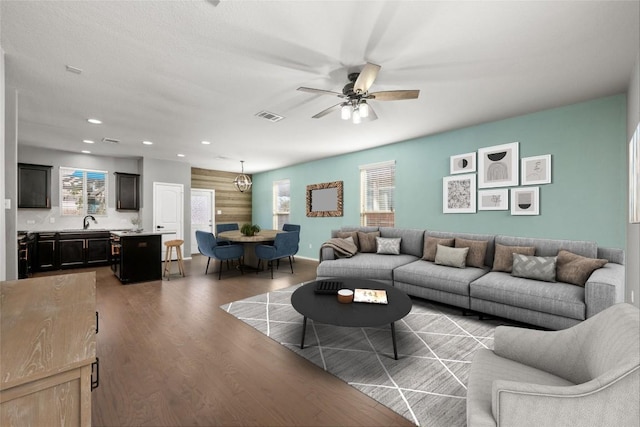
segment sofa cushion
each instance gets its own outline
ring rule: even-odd
[[[540,256],[556,256],[561,248],[579,255],[591,258],[597,258],[597,243],[590,241],[558,240],[552,239],[529,238],[498,235],[495,240],[498,244],[514,246],[534,246],[536,249],[535,255]]]
[[[604,266],[608,261],[604,259],[587,258],[565,250],[561,250],[558,254],[557,259],[557,280],[568,283],[574,284],[580,286],[584,286],[587,280],[593,271]]]
[[[560,282],[555,283],[545,282],[512,276],[503,272],[490,272],[471,283],[470,292],[471,297],[508,305],[557,315],[584,321],[586,314],[584,288]]]
[[[466,264],[470,266],[481,268],[484,266],[484,260],[485,260],[488,243],[488,241],[476,240],[472,240],[460,238],[455,238],[455,248],[469,248]]]
[[[487,270],[473,267],[469,267],[462,269],[447,267],[423,260],[419,260],[399,267],[394,270],[394,281],[402,282],[409,284],[451,293],[468,296],[469,294],[469,284],[483,275],[486,274]]]
[[[326,260],[320,263],[317,268],[317,277],[353,277],[366,279],[383,280],[389,281],[393,280],[394,269],[398,267],[413,262],[419,258],[411,255],[401,254],[397,256],[389,256],[372,253],[359,253],[350,258],[344,258],[332,260]]]
[[[448,266],[456,268],[466,268],[466,260],[468,255],[469,249],[468,247],[462,248],[453,248],[446,246],[441,245],[437,245],[437,249],[435,259],[435,264],[440,265]]]
[[[357,232],[359,245],[359,251],[363,253],[375,253],[377,249],[376,246],[376,237],[380,236],[379,230],[374,232]]]
[[[424,241],[423,259],[427,261],[435,261],[435,257],[438,244],[445,246],[452,247],[454,246],[455,238],[441,238],[431,237],[425,236]]]
[[[488,241],[486,251],[483,268],[486,266],[493,266],[494,246],[494,235],[484,234],[459,233],[447,232],[431,231],[427,231],[426,235],[430,237],[445,238],[456,238],[470,240]],[[467,263],[468,267],[469,265],[468,261]]]
[[[400,248],[401,238],[390,238],[376,237],[376,241],[377,249],[376,253],[380,254],[399,255],[400,253]]]
[[[420,229],[410,229],[387,227],[380,227],[380,236],[387,238],[401,238],[400,249],[400,253],[407,254],[419,257],[422,257],[423,252],[424,230]]]
[[[349,237],[351,237],[358,250],[359,248],[358,237],[357,232],[353,231],[349,231],[351,232],[337,232],[335,237],[345,239]]]
[[[535,246],[509,246],[496,243],[495,246],[495,251],[493,265],[493,271],[511,272],[513,263],[513,254],[516,253],[526,255],[535,255]]]
[[[512,276],[544,281],[549,282],[556,282],[556,257],[546,257],[530,256],[516,253],[512,254],[513,260]]]

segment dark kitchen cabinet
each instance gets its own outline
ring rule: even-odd
[[[110,261],[110,253],[109,232],[104,231],[78,233],[74,232],[64,233],[59,233],[59,241],[58,246],[59,250],[60,268],[82,267],[92,265],[107,265]]]
[[[59,266],[58,262],[57,243],[57,233],[39,233],[35,240],[35,254],[34,271],[43,271],[56,270]]]
[[[52,166],[39,165],[20,163],[18,165],[18,208],[42,208],[51,209],[51,172]]]
[[[114,261],[112,268],[117,278],[124,284],[146,281],[161,280],[162,276],[161,249],[161,234],[129,234],[117,233],[113,235]]]
[[[139,184],[140,175],[136,174],[121,173],[117,172],[115,173],[116,179],[116,210],[123,210],[138,211],[140,203]]]

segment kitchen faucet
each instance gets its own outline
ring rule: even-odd
[[[97,223],[97,222],[94,216],[90,215],[86,215],[83,219],[83,228],[84,230],[88,229],[89,225],[89,219],[91,219],[96,225]]]

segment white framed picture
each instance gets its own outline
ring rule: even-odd
[[[521,185],[534,185],[551,183],[551,154],[522,158],[521,163]]]
[[[450,157],[450,174],[456,174],[474,172],[476,171],[476,153],[472,152],[453,156]]]
[[[517,188],[511,189],[511,215],[539,215],[540,210],[539,201],[539,187],[525,187],[521,188]]]
[[[509,206],[508,199],[509,201],[508,193],[508,189],[491,189],[487,190],[478,190],[478,210],[508,210]]]
[[[519,179],[519,174],[518,170],[519,162],[519,142],[505,144],[482,148],[478,150],[478,188],[487,188],[517,186]]]
[[[463,175],[451,176],[443,178],[443,213],[476,213],[476,174],[465,174]]]

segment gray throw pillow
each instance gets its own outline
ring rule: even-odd
[[[556,282],[556,257],[547,257],[531,256],[513,253],[513,259],[512,276],[525,278],[549,282]]]
[[[437,247],[435,259],[435,264],[454,267],[459,268],[466,268],[466,260],[469,249],[468,247],[464,248],[453,248],[446,246],[438,244]]]
[[[535,247],[517,246],[507,246],[496,243],[494,256],[493,271],[511,272],[513,263],[513,253],[517,253],[532,256],[535,254]]]
[[[388,238],[376,237],[377,251],[378,254],[383,254],[400,255],[400,248],[401,238]]]
[[[424,241],[423,254],[423,260],[434,262],[438,243],[439,244],[445,246],[454,247],[454,238],[439,238],[427,236]]]

